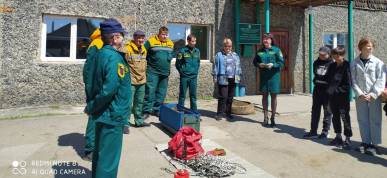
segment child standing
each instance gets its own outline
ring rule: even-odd
[[[313,138],[317,138],[323,139],[327,138],[331,123],[332,115],[331,111],[328,108],[328,95],[326,91],[328,87],[328,78],[327,74],[328,68],[333,62],[330,56],[330,48],[324,46],[319,49],[319,55],[318,59],[314,61],[313,66],[314,79],[313,80],[314,85],[313,94],[313,99],[311,119],[311,127],[310,132],[306,133],[303,137],[306,139]],[[322,106],[324,111],[323,124],[323,128],[321,134],[317,136],[317,131],[320,118],[321,108]]]
[[[329,83],[328,87],[327,92],[329,96],[329,106],[333,115],[332,119],[335,132],[336,136],[330,143],[331,145],[340,146],[344,146],[345,149],[349,149],[351,144],[350,138],[352,134],[349,111],[350,107],[349,94],[351,85],[350,84],[351,79],[350,72],[350,66],[349,62],[344,59],[345,52],[345,48],[336,48],[332,50],[332,56],[335,62],[330,65],[328,71],[328,79]],[[344,134],[346,137],[344,143],[341,134],[342,133],[341,120],[343,121],[344,129]]]

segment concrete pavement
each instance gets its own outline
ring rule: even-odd
[[[205,139],[209,139],[223,146],[255,166],[276,177],[385,177],[387,173],[387,139],[386,122],[383,122],[383,143],[381,147],[382,155],[372,157],[352,151],[347,151],[327,145],[329,140],[303,140],[302,136],[310,127],[310,119],[311,97],[298,95],[291,96],[281,95],[278,102],[278,128],[265,128],[261,126],[263,115],[259,111],[254,115],[238,116],[232,121],[216,121],[213,117],[216,111],[216,100],[199,100],[199,108],[202,115],[201,131]],[[70,177],[91,177],[91,164],[81,159],[84,144],[83,135],[87,120],[85,115],[81,114],[82,106],[72,107],[48,106],[28,111],[22,109],[2,110],[0,122],[0,177],[4,178],[31,177],[47,178]],[[163,178],[174,177],[165,170],[165,168],[174,171],[174,169],[154,148],[156,144],[165,143],[169,141],[171,135],[160,125],[157,118],[153,117],[149,119],[153,126],[146,128],[130,128],[130,135],[125,135],[118,178]],[[354,145],[358,145],[360,140],[355,111],[353,108],[351,114]],[[250,96],[237,99],[249,101],[260,104],[260,96]],[[56,110],[64,110],[65,112],[59,114]],[[16,117],[11,117],[19,112],[20,116]],[[331,127],[331,136],[334,131]],[[27,171],[23,176],[23,170]],[[52,165],[59,162],[62,164]]]

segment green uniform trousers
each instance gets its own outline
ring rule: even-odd
[[[123,126],[115,126],[97,122],[96,125],[96,139],[95,146],[96,144],[95,150],[93,155],[92,168],[92,178],[116,178],[117,176],[120,159],[122,147],[123,133]]]
[[[85,148],[85,152],[93,152],[95,147],[95,128],[96,130],[95,123],[95,118],[94,120],[93,116],[89,116],[88,119],[85,135],[85,141],[86,139]]]
[[[178,104],[182,106],[184,106],[185,99],[186,95],[187,89],[189,89],[190,105],[190,108],[195,111],[197,111],[197,102],[196,104],[197,96],[197,76],[193,77],[180,77],[179,94],[179,99]]]
[[[146,94],[144,106],[144,112],[152,113],[159,112],[160,106],[163,103],[166,96],[168,85],[168,77],[170,76],[165,75],[161,75],[148,70],[147,73]]]
[[[131,88],[133,101],[132,106],[132,113],[134,116],[134,120],[136,125],[142,125],[144,121],[143,118],[142,112],[144,103],[145,91],[145,84],[140,84],[142,85],[132,85]],[[130,116],[129,117],[130,119]]]

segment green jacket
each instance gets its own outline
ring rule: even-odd
[[[122,126],[126,124],[130,109],[131,97],[131,83],[128,63],[124,59],[124,53],[119,52],[110,45],[105,45],[99,52],[95,62],[95,74],[93,78],[93,86],[92,93],[95,97],[90,101],[88,103],[85,109],[85,112],[96,117],[97,118],[96,122],[100,122],[111,125]]]
[[[91,46],[87,51],[86,60],[83,69],[83,80],[85,85],[86,101],[87,102],[91,100],[92,99],[91,95],[92,89],[92,83],[94,71],[95,61],[95,57],[98,51],[99,50],[97,46]]]
[[[258,51],[253,63],[258,68],[260,63],[268,64],[269,63],[273,63],[273,67],[271,69],[265,68],[259,68],[260,72],[260,88],[261,92],[265,92],[267,91],[277,93],[281,92],[280,91],[280,79],[281,81],[280,74],[281,69],[284,65],[284,61],[283,56],[281,51],[278,47],[274,46],[273,46],[269,49],[263,48]]]
[[[162,75],[169,76],[170,72],[170,63],[172,59],[173,55],[173,47],[174,45],[172,41],[168,39],[167,40],[166,42],[162,42],[159,40],[157,35],[150,37],[148,41],[146,41],[144,45],[147,51],[147,70],[149,70],[154,73]]]
[[[198,74],[200,66],[200,52],[198,48],[193,48],[192,51],[190,50],[188,46],[181,48],[178,53],[176,58],[176,62],[175,64],[176,68],[182,77],[196,77]]]

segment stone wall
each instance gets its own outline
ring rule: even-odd
[[[26,1],[14,0],[4,2],[7,6],[15,9],[9,13],[2,13],[1,35],[7,38],[1,38],[0,77],[0,108],[4,108],[35,105],[56,104],[79,104],[84,103],[84,93],[82,77],[83,62],[42,62],[40,54],[41,27],[43,14],[47,14],[84,17],[99,17],[106,18],[113,17],[118,19],[124,24],[126,29],[131,33],[138,29],[144,30],[148,36],[157,33],[159,27],[170,22],[200,24],[209,25],[217,34],[213,41],[227,33],[228,29],[220,27],[225,23],[223,12],[233,12],[229,9],[231,0],[219,0],[187,1],[173,0],[156,0],[152,1],[138,0],[116,0],[112,1],[104,0],[94,1],[82,0],[30,0]],[[212,96],[213,86],[210,75],[212,64],[205,61],[201,66],[201,70],[199,82],[199,96]],[[168,97],[174,97],[178,96],[178,75],[173,65],[172,67]],[[215,8],[221,9],[215,14]],[[214,25],[217,19],[220,25]]]
[[[382,61],[387,62],[387,41],[384,39],[387,39],[387,12],[379,11],[374,11],[354,9],[353,14],[354,47],[355,57],[360,54],[357,48],[358,41],[363,37],[367,36],[371,38],[375,41],[376,47],[374,51],[374,55],[381,59]],[[347,8],[343,7],[329,6],[321,6],[315,8],[313,19],[314,39],[314,58],[317,58],[318,54],[318,50],[323,44],[323,34],[327,32],[337,32],[348,33],[348,12]],[[307,92],[309,92],[309,69],[308,54],[306,53],[305,63],[306,77],[305,79],[306,83]],[[308,52],[309,48],[308,42],[309,38],[308,33],[309,29],[308,24],[308,18],[305,18],[305,46],[306,52]]]

